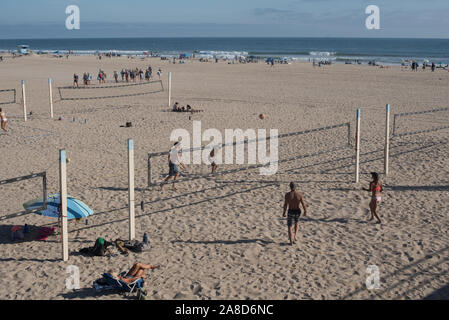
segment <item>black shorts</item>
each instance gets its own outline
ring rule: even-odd
[[[177,165],[174,164],[170,162],[169,167],[169,175],[170,177],[174,177],[178,175],[179,171]]]
[[[288,210],[287,221],[288,227],[292,227],[294,223],[295,224],[298,223],[301,215],[301,210],[299,209],[297,210]]]

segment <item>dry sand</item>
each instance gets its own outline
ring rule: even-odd
[[[410,72],[397,67],[382,69],[368,66],[338,65],[316,68],[304,63],[271,67],[264,64],[235,65],[193,62],[181,65],[154,59],[71,57],[67,60],[41,56],[17,58],[0,62],[0,89],[16,88],[20,99],[20,80],[26,80],[28,110],[34,115],[24,124],[20,104],[2,106],[9,119],[9,133],[0,135],[0,180],[47,171],[49,192],[58,192],[58,149],[65,148],[71,161],[68,167],[68,193],[83,200],[95,211],[88,224],[69,221],[70,262],[61,262],[61,245],[56,237],[44,242],[34,241],[10,242],[9,232],[11,225],[45,226],[56,223],[53,219],[33,214],[7,217],[22,210],[22,203],[39,195],[39,183],[18,183],[0,187],[1,210],[0,235],[0,299],[121,299],[119,294],[96,295],[91,283],[109,269],[126,270],[136,261],[162,265],[161,269],[151,272],[146,285],[151,299],[399,299],[449,298],[449,266],[449,160],[449,129],[395,138],[391,147],[391,175],[382,178],[386,187],[379,211],[384,224],[368,223],[370,194],[359,190],[368,184],[371,171],[383,172],[384,107],[389,102],[394,113],[417,111],[449,107],[449,72]],[[167,92],[123,98],[55,102],[55,121],[49,118],[47,78],[52,77],[56,87],[71,85],[73,73],[91,72],[95,76],[100,66],[112,79],[112,71],[127,67],[163,69],[162,81],[167,88],[167,71],[173,72],[173,100],[206,110],[192,116],[192,120],[201,120],[204,128],[277,128],[281,134],[349,122],[354,129],[356,108],[362,109],[361,184],[354,184],[354,149],[346,148],[335,152],[313,155],[343,145],[347,138],[345,130],[326,133],[320,138],[310,136],[281,140],[279,147],[281,165],[276,176],[262,176],[254,169],[180,182],[177,193],[152,187],[141,193],[147,182],[146,157],[149,152],[167,151],[170,146],[169,135],[174,128],[193,129],[189,115],[167,112]],[[127,204],[127,164],[126,141],[129,137],[135,140],[136,186],[136,203],[145,200],[145,211],[136,208],[136,231],[138,239],[147,231],[153,248],[147,253],[89,258],[77,254],[80,248],[92,245],[98,235],[110,240],[128,237]],[[298,244],[288,245],[286,220],[282,218],[282,201],[290,181],[296,181],[308,204],[309,217],[301,220]],[[449,119],[447,111],[401,124],[402,132],[431,127]],[[80,291],[67,290],[65,286],[67,265],[76,265],[80,271]],[[366,289],[367,267],[377,265],[380,272],[380,289],[371,291]],[[167,172],[166,159],[154,161],[153,178],[159,182]],[[190,166],[191,172],[208,172],[209,167]],[[133,122],[133,128],[121,128],[126,122]],[[260,112],[268,115],[263,121],[257,117]]]

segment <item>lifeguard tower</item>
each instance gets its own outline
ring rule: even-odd
[[[28,55],[30,53],[29,46],[27,45],[18,45],[17,47],[17,51],[19,54]]]

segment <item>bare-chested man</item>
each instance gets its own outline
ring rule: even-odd
[[[291,191],[285,195],[285,200],[284,204],[283,217],[286,217],[287,210],[288,208],[288,214],[287,219],[289,240],[291,245],[297,241],[297,234],[299,226],[299,219],[301,214],[300,203],[303,207],[304,211],[304,216],[308,215],[305,203],[302,194],[296,190],[295,183],[291,182],[290,187]],[[295,230],[294,239],[292,236],[292,231],[293,221],[295,224]]]
[[[8,130],[6,129],[7,121],[6,115],[3,111],[1,107],[0,109],[0,115],[1,129],[6,132]]]

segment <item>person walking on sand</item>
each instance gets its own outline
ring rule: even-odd
[[[213,148],[209,155],[209,161],[211,165],[211,174],[214,174],[216,171],[218,167],[218,165],[216,163],[216,148],[218,147],[213,147]]]
[[[378,173],[374,172],[371,173],[373,181],[370,182],[369,189],[363,188],[363,190],[370,192],[372,193],[370,204],[369,204],[371,215],[369,221],[372,221],[375,216],[378,222],[378,223],[382,223],[378,215],[377,210],[378,207],[381,201],[381,194],[383,191],[383,187],[382,183],[379,179],[379,177]]]
[[[74,81],[73,86],[79,87],[79,83],[78,85],[79,78],[78,74],[74,74]]]
[[[285,197],[283,213],[283,217],[286,217],[287,211],[288,210],[287,220],[289,240],[292,246],[297,240],[297,235],[299,227],[299,219],[301,215],[300,203],[304,210],[304,217],[307,216],[307,211],[305,202],[303,197],[301,193],[296,190],[296,186],[294,182],[290,182],[290,192],[286,193]],[[295,223],[295,230],[294,237],[293,239],[292,231],[293,223]]]
[[[6,115],[2,110],[2,108],[0,108],[0,115],[1,129],[6,132],[7,132],[6,126],[7,124],[7,120]]]
[[[180,159],[181,144],[178,140],[171,149],[168,156],[169,170],[169,174],[162,184],[159,186],[161,186],[161,190],[163,190],[164,184],[173,178],[173,190],[177,190],[175,186],[176,179],[178,178],[180,174],[179,172],[178,165],[181,165],[187,171],[187,167],[182,163]]]

